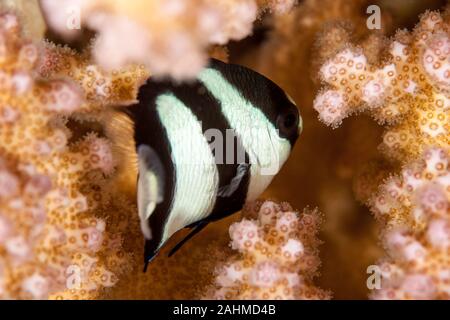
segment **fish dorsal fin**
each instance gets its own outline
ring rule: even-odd
[[[148,221],[149,218],[153,212],[157,204],[163,201],[164,197],[164,190],[165,176],[163,164],[154,149],[147,145],[140,145],[137,149],[139,167],[138,188],[138,208],[142,231],[147,239],[151,239],[152,236]]]

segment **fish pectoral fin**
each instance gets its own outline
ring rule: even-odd
[[[200,220],[194,227],[193,230],[190,231],[188,235],[175,245],[170,251],[168,255],[168,257],[170,257],[174,254],[189,240],[203,229],[209,224],[209,221],[204,220]]]
[[[236,174],[231,180],[230,183],[224,186],[220,187],[219,188],[217,194],[218,197],[230,197],[238,188],[242,180],[248,172],[250,168],[250,164],[244,163],[242,163],[237,167]]]
[[[147,145],[140,145],[137,150],[139,166],[138,185],[138,190],[137,194],[138,198],[138,210],[141,223],[141,228],[146,238],[151,240],[151,231],[148,225],[147,221],[158,203],[162,202],[164,198],[164,190],[165,176],[163,164],[154,149]]]

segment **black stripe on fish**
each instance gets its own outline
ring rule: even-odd
[[[214,207],[206,217],[197,223],[217,220],[239,211],[244,205],[250,178],[249,165],[249,157],[238,137],[231,134],[233,141],[226,141],[229,137],[226,131],[232,129],[222,113],[220,104],[209,92],[201,82],[197,81],[180,85],[175,84],[170,81],[159,80],[155,81],[150,80],[141,87],[138,96],[139,103],[129,108],[129,112],[132,116],[135,126],[135,138],[136,148],[142,144],[149,145],[158,153],[166,171],[167,180],[164,192],[165,196],[163,202],[157,205],[149,220],[153,238],[146,241],[145,254],[145,260],[155,254],[161,243],[165,225],[171,211],[176,183],[176,174],[175,165],[172,161],[171,153],[171,143],[168,138],[156,110],[156,101],[159,95],[170,93],[180,100],[185,106],[189,108],[201,123],[204,135],[211,129],[218,130],[224,139],[221,152],[224,156],[223,163],[216,163],[219,176],[219,195],[216,197]],[[234,155],[232,159],[227,159],[226,143],[232,143]],[[243,153],[244,159],[238,159],[239,152]]]
[[[249,167],[249,157],[240,140],[233,132],[227,131],[232,129],[226,118],[222,113],[220,103],[207,89],[201,82],[197,81],[180,86],[175,86],[170,89],[177,98],[190,108],[202,125],[202,131],[209,142],[215,142],[209,135],[205,135],[211,130],[219,130],[223,139],[222,150],[223,160],[215,152],[216,160],[216,164],[219,175],[219,191],[213,210],[205,220],[212,221],[225,217],[240,210],[245,202],[250,176],[249,170],[243,171]],[[234,157],[228,158],[226,145],[232,145]],[[238,177],[240,181],[233,185],[233,178]]]
[[[134,125],[134,137],[136,149],[141,145],[149,145],[158,155],[165,170],[164,197],[162,202],[157,204],[148,221],[152,234],[152,240],[146,240],[145,247],[145,263],[150,257],[155,255],[162,239],[164,229],[162,228],[165,224],[172,207],[176,181],[176,173],[174,165],[171,155],[171,145],[168,139],[165,129],[158,116],[156,108],[156,99],[159,95],[162,88],[150,80],[140,88],[138,95],[138,103],[125,109],[125,111],[133,121]]]
[[[277,85],[266,77],[255,71],[239,65],[229,64],[212,58],[209,63],[209,68],[219,71],[226,80],[248,101],[255,107],[261,110],[269,121],[274,125],[274,127],[280,130],[280,136],[288,139],[292,146],[299,135],[292,135],[291,132],[284,134],[283,130],[280,126],[280,115],[284,115],[288,112],[292,112],[293,118],[297,116],[298,112],[297,108],[290,100],[284,91]]]

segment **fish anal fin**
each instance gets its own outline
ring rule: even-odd
[[[157,248],[155,248],[155,242],[152,240],[146,240],[145,244],[144,261],[144,265],[143,272],[145,273],[147,270],[148,265],[150,264],[152,260],[156,257],[159,251],[159,249]]]
[[[170,257],[174,254],[189,240],[206,227],[209,223],[209,221],[204,220],[200,220],[187,235],[185,238],[184,238],[173,247],[170,251],[168,255]]]

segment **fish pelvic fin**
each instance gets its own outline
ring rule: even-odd
[[[152,239],[151,231],[148,220],[158,204],[162,202],[164,198],[164,192],[165,176],[163,164],[155,151],[149,145],[142,145],[138,146],[137,150],[139,166],[137,201],[138,203],[138,209],[142,232],[144,233],[145,238],[149,240]]]

